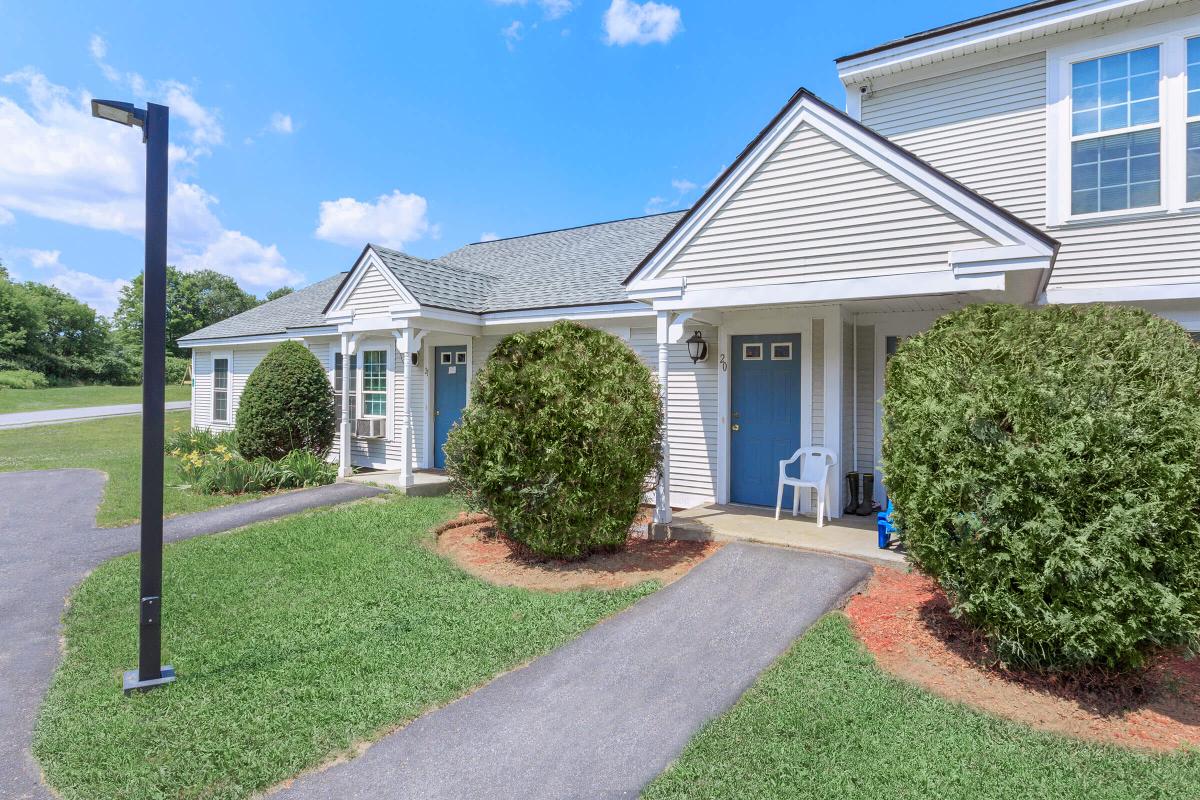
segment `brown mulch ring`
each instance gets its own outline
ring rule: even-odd
[[[437,552],[451,559],[464,570],[491,583],[540,591],[563,591],[587,589],[618,589],[653,580],[666,585],[678,579],[721,547],[720,543],[673,540],[651,541],[646,538],[647,516],[644,510],[635,521],[624,549],[616,552],[595,554],[585,559],[570,561],[541,558],[529,552],[525,547],[497,531],[491,518],[481,514],[470,515],[464,514],[435,530]]]
[[[877,568],[867,592],[852,598],[846,609],[858,636],[883,669],[943,697],[1050,732],[1129,747],[1161,751],[1200,747],[1200,659],[1189,660],[1166,654],[1141,675],[1116,677],[1096,672],[1069,678],[1050,674],[1016,671],[1001,666],[980,635],[950,615],[948,600],[932,581],[920,574]]]

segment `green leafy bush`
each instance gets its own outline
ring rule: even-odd
[[[0,388],[23,389],[31,389],[46,388],[50,383],[43,374],[28,369],[12,369],[8,370],[0,370]]]
[[[303,449],[323,458],[332,446],[336,418],[330,381],[317,358],[301,343],[288,341],[276,346],[250,374],[240,400],[236,423],[239,450],[248,460],[262,456],[276,460],[296,449]]]
[[[491,514],[505,533],[543,555],[572,558],[623,545],[644,491],[646,476],[654,470],[659,460],[662,417],[657,384],[647,368],[626,344],[612,334],[561,321],[548,329],[510,335],[501,341],[473,384],[470,404],[446,442],[447,470],[470,504]]]
[[[1132,308],[1055,306],[1034,311],[1005,306],[975,306],[942,318],[932,329],[905,342],[888,365],[884,409],[883,465],[911,558],[946,590],[955,609],[991,638],[1000,656],[1008,662],[1053,669],[1093,666],[1120,669],[1139,667],[1157,647],[1200,645],[1200,349],[1178,325]]]
[[[295,450],[276,462],[279,472],[279,484],[281,488],[297,488],[330,484],[336,480],[338,471],[337,466],[306,450]]]
[[[176,429],[166,435],[164,448],[166,452],[176,456],[195,451],[202,453],[211,453],[220,446],[229,451],[238,454],[236,431],[232,430],[213,432],[208,429]]]
[[[166,357],[165,372],[165,379],[168,384],[182,384],[187,374],[191,359],[169,355]]]

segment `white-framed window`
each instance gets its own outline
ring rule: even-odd
[[[444,351],[440,353],[439,358],[440,364],[445,365],[451,365],[453,362],[453,353],[448,351]]]
[[[467,354],[465,350],[461,351],[457,351],[455,354],[455,365],[462,365],[466,364],[467,358]]]
[[[364,417],[387,417],[387,353],[383,350],[367,350],[363,352],[362,375],[362,405]]]
[[[1186,40],[1186,76],[1187,84],[1186,107],[1187,126],[1186,135],[1186,179],[1185,202],[1200,202],[1200,35]]]
[[[213,355],[212,378],[212,421],[229,422],[230,392],[230,375],[232,359],[232,354],[222,353]]]
[[[771,346],[771,360],[792,360],[792,345],[789,341],[784,343],[773,343]]]
[[[1200,202],[1200,15],[1052,48],[1048,53],[1048,141],[1047,224],[1054,225],[1153,214],[1173,213]]]
[[[335,355],[334,382],[334,393],[337,422],[342,422],[343,358],[342,353],[338,351]],[[349,420],[357,419],[357,353],[349,357],[350,366],[349,385],[350,390],[349,397]]]
[[[763,360],[763,345],[760,343],[743,343],[743,348],[742,359],[745,361],[759,361]]]
[[[1151,46],[1106,56],[1074,62],[1071,66],[1071,210],[1072,216],[1158,206],[1161,202],[1161,183],[1160,46]]]

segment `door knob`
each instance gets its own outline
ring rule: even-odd
[[[731,426],[731,430],[736,432],[740,430],[740,425],[735,423]]]

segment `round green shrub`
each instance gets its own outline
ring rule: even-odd
[[[905,342],[887,366],[884,404],[883,467],[911,559],[946,590],[954,611],[983,630],[1004,662],[1039,668],[1066,669],[1089,666],[1123,670],[1140,667],[1158,648],[1180,646],[1195,650],[1200,643],[1200,350],[1180,326],[1131,307],[1052,307],[1035,310],[993,305],[971,307],[942,318],[928,331]]]
[[[565,321],[543,330],[510,335],[501,341],[473,383],[470,404],[446,442],[447,470],[472,507],[488,512],[506,534],[542,555],[571,559],[622,546],[646,487],[646,477],[656,469],[660,455],[662,416],[657,383],[648,369],[622,340],[608,333]]]
[[[236,419],[237,447],[242,456],[251,461],[259,457],[278,460],[294,450],[306,450],[318,456],[325,456],[332,446],[336,418],[331,384],[318,359],[301,343],[288,341],[276,346],[250,374],[241,397]]]

